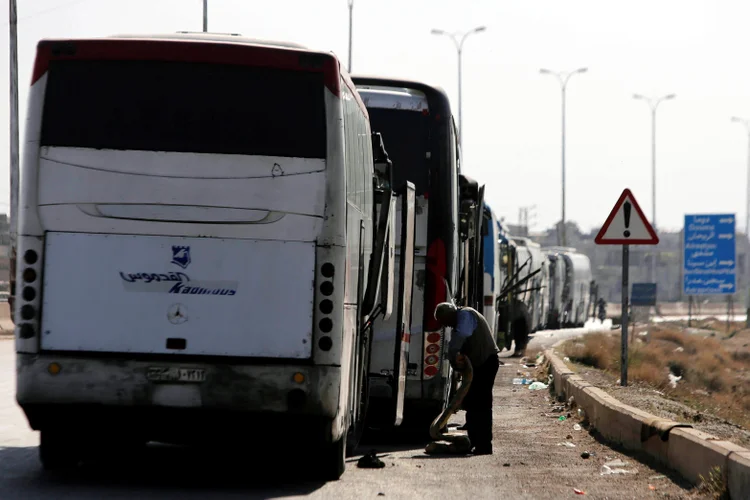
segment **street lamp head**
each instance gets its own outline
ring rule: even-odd
[[[670,94],[664,97],[665,100],[670,100],[675,98],[676,96],[676,94]]]
[[[574,72],[578,73],[585,73],[589,70],[588,69],[587,67],[582,67],[584,68],[580,68]]]
[[[441,35],[445,34],[445,31],[438,29],[432,29],[431,32],[431,34],[436,35]]]
[[[742,122],[743,120],[741,118],[734,116],[732,118],[731,116],[731,121],[734,122]]]
[[[640,100],[644,100],[646,99],[643,95],[637,94],[633,94],[633,98],[636,99]]]
[[[541,70],[540,68],[540,73],[543,74],[551,74],[552,72],[550,70],[542,68]]]
[[[473,31],[476,33],[482,32],[487,30],[486,26],[482,26],[475,28]]]

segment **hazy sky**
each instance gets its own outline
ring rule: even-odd
[[[567,220],[575,220],[585,229],[600,227],[624,187],[629,187],[649,217],[651,213],[651,113],[646,103],[632,99],[632,93],[655,95],[677,93],[677,99],[661,103],[657,115],[657,226],[679,230],[685,213],[737,212],[739,229],[744,227],[748,137],[742,125],[730,122],[731,115],[750,117],[750,67],[741,55],[750,44],[750,3],[739,0],[633,0],[620,2],[597,0],[462,0],[355,0],[353,72],[420,79],[446,88],[457,112],[457,66],[455,49],[450,39],[429,34],[432,28],[463,32],[484,24],[488,31],[469,37],[464,47],[463,100],[465,171],[487,185],[487,198],[497,213],[515,224],[520,206],[536,205],[536,229],[548,228],[561,218],[560,86],[554,77],[539,74],[540,67],[568,71],[586,65],[590,72],[572,77],[568,86],[567,161]],[[86,37],[128,33],[201,31],[203,0],[18,0],[21,133],[22,142],[28,85],[37,41],[46,37]],[[347,0],[209,0],[209,31],[239,33],[251,37],[294,41],[335,53],[347,62],[348,24]],[[0,211],[8,201],[9,103],[6,96],[0,102]],[[3,18],[0,57],[0,95],[8,96],[8,18]],[[0,10],[5,16],[8,0],[0,0]]]

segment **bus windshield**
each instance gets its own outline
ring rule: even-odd
[[[243,66],[179,62],[139,61],[64,60],[50,62],[42,122],[41,145],[78,148],[231,154],[309,158],[326,158],[326,128],[323,73]]]
[[[394,165],[394,188],[397,192],[401,190],[407,180],[414,182],[417,195],[422,195],[428,190],[429,174],[429,160],[427,156],[430,151],[430,131],[429,126],[430,116],[417,111],[378,108],[370,107],[368,111],[373,132],[378,132],[382,134],[385,147]]]

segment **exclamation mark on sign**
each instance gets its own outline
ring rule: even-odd
[[[626,230],[623,233],[626,238],[630,236],[630,231],[628,230],[630,222],[631,208],[631,203],[626,201],[623,207],[624,211],[625,225]]]

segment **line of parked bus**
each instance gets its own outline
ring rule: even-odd
[[[46,468],[69,466],[93,451],[151,441],[239,443],[245,438],[279,448],[316,445],[320,450],[313,464],[324,478],[338,479],[365,428],[389,428],[409,421],[423,428],[448,405],[453,376],[445,355],[450,334],[434,320],[435,305],[447,300],[485,312],[503,346],[523,351],[530,333],[541,328],[578,325],[585,320],[590,269],[584,257],[568,249],[542,249],[530,240],[507,235],[484,200],[484,187],[463,173],[457,130],[446,92],[422,82],[348,75],[336,56],[288,43],[271,43],[232,35],[180,34],[41,41],[38,45],[29,98],[19,190],[18,239],[12,251],[10,304],[16,328],[17,400],[33,429],[41,431],[40,458]]]
[[[558,247],[543,248],[529,238],[510,235],[501,225],[490,206],[484,204],[484,306],[483,313],[497,333],[498,346],[509,350],[514,342],[516,355],[522,355],[531,335],[538,330],[583,327],[588,317],[594,313],[594,303],[592,294],[595,290],[589,258],[572,248]]]

